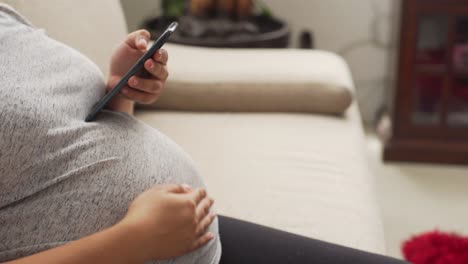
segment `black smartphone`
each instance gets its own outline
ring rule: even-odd
[[[144,75],[146,71],[144,68],[144,63],[155,54],[155,52],[161,48],[169,38],[176,29],[178,25],[178,22],[173,22],[167,28],[147,51],[124,76],[111,91],[104,96],[93,108],[90,114],[86,117],[85,121],[90,122],[94,120],[97,115],[107,104],[122,88],[126,86],[131,76],[141,73]]]

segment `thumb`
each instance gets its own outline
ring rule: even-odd
[[[150,40],[150,35],[149,31],[142,29],[144,30],[138,30],[133,32],[128,35],[126,41],[125,41],[128,46],[134,49],[140,50],[144,52],[147,48],[148,44]]]

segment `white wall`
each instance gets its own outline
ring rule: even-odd
[[[292,46],[296,45],[299,32],[303,30],[310,30],[314,32],[317,48],[336,52],[342,55],[350,65],[355,80],[357,91],[357,96],[364,119],[369,122],[373,121],[376,111],[387,101],[388,90],[394,86],[394,66],[396,55],[395,42],[399,18],[399,4],[401,0],[264,0],[270,7],[275,15],[290,23],[293,33]],[[125,9],[130,30],[135,29],[142,19],[158,12],[159,0],[121,0]]]
[[[400,0],[294,0],[290,1],[280,0],[265,0],[277,16],[284,18],[290,23],[295,35],[294,39],[297,39],[298,32],[304,29],[311,29],[316,36],[316,48],[328,50],[341,54],[347,61],[351,68],[355,82],[361,111],[365,120],[369,122],[373,120],[377,111],[388,98],[388,90],[394,86],[394,69],[396,54],[396,35],[399,23],[399,6]]]
[[[125,14],[129,31],[137,30],[141,24],[146,18],[151,17],[159,16],[161,12],[160,7],[160,0],[120,0]]]

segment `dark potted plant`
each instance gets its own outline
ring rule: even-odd
[[[183,0],[162,0],[161,4],[161,8],[163,12],[163,16],[173,18],[178,18],[188,13],[188,12],[196,16],[208,16],[216,13],[226,15],[233,18],[244,18],[252,15],[255,13],[262,16],[271,16],[271,11],[263,1],[257,0],[189,0],[191,1]]]
[[[223,47],[240,48],[244,47],[273,48],[278,48],[287,47],[289,43],[289,29],[286,23],[274,18],[268,8],[263,1],[257,0],[161,0],[162,16],[144,22],[143,27],[156,32],[161,32],[171,21],[179,21],[179,28],[173,35],[170,40],[172,42],[189,45],[216,47]]]
[[[161,3],[161,8],[163,12],[163,16],[168,17],[177,18],[183,16],[185,12],[186,2],[186,0],[162,0]]]

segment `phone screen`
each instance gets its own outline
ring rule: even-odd
[[[144,63],[155,54],[155,52],[161,48],[169,38],[176,29],[178,25],[177,22],[172,22],[169,26],[164,32],[145,53],[134,65],[117,84],[114,88],[101,99],[93,108],[90,114],[86,117],[85,121],[90,122],[94,120],[97,115],[107,104],[122,88],[126,86],[128,81],[130,77],[137,74],[144,75],[146,71],[144,68]]]

